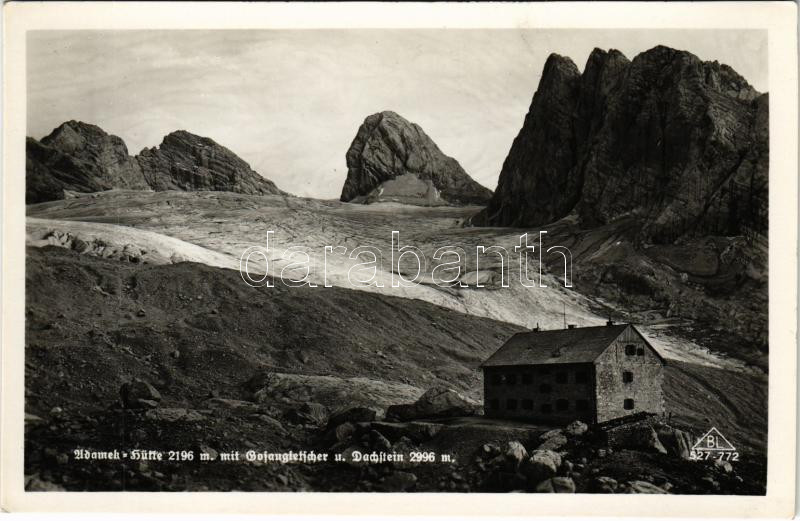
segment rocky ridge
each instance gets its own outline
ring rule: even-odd
[[[262,177],[233,152],[210,139],[179,130],[165,136],[160,146],[143,150],[136,158],[150,186],[156,191],[171,190],[183,190],[188,191],[201,190],[230,191],[247,194],[284,194],[272,182]]]
[[[234,153],[210,139],[182,131],[173,132],[166,136],[159,147],[144,149],[138,156],[130,156],[123,139],[107,133],[98,126],[76,121],[67,121],[39,141],[28,136],[26,143],[26,204],[66,198],[72,192],[94,192],[115,189],[144,190],[206,190],[229,191],[247,194],[285,194],[274,183],[264,178]]]
[[[711,235],[766,235],[768,180],[768,95],[759,93],[728,65],[703,61],[689,52],[658,46],[629,60],[618,51],[593,50],[582,74],[571,60],[553,53],[547,60],[529,111],[503,165],[497,188],[487,208],[473,219],[474,224],[496,226],[539,226],[575,213],[586,227],[605,224],[629,215],[641,219],[641,241],[667,243],[686,236]]]
[[[380,188],[392,180],[404,178],[404,185],[420,184],[419,194],[407,193],[410,187],[404,187],[399,196],[409,198],[415,197],[423,204],[430,204],[440,199],[451,204],[485,204],[491,196],[491,191],[473,180],[463,169],[455,159],[445,155],[419,125],[410,122],[394,112],[385,111],[366,117],[346,154],[348,173],[340,199],[344,202],[362,202],[364,197],[369,197],[373,200],[381,196]],[[428,180],[436,191],[426,190]],[[416,178],[409,181],[406,176]]]

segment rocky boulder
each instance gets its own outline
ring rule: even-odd
[[[134,378],[131,382],[127,382],[122,385],[120,389],[120,397],[124,408],[156,408],[161,400],[161,394],[150,383],[138,378]]]
[[[527,451],[521,443],[517,441],[509,441],[502,450],[502,452],[489,463],[494,467],[511,472],[516,472],[522,464],[526,462],[528,455]]]
[[[634,448],[642,450],[655,452],[663,454],[667,454],[667,450],[661,442],[659,436],[651,422],[647,419],[640,422],[629,424],[624,424],[611,428],[606,431],[610,449],[629,448]]]
[[[343,442],[347,441],[355,434],[357,429],[352,423],[347,422],[337,425],[334,429],[332,438],[333,437],[336,442]]]
[[[368,202],[378,200],[394,200],[413,204],[432,205],[442,201],[452,204],[485,204],[491,196],[491,191],[473,180],[463,169],[456,160],[444,154],[422,128],[391,111],[385,111],[368,116],[360,127],[346,155],[348,172],[341,196],[342,201]]]
[[[366,407],[351,407],[336,412],[329,417],[327,427],[328,429],[335,428],[341,424],[348,422],[352,423],[367,422],[371,422],[375,420],[378,413],[375,409]]]
[[[673,454],[684,460],[689,460],[691,449],[693,442],[692,436],[688,433],[679,429],[666,425],[658,427],[656,432],[661,444],[669,454]]]
[[[590,484],[590,491],[600,493],[612,493],[616,492],[618,486],[618,482],[614,479],[606,476],[597,476]]]
[[[323,425],[328,421],[328,410],[324,405],[313,402],[307,402],[302,404],[299,408],[291,409],[286,413],[286,419],[292,423],[304,425],[305,424],[318,426]]]
[[[546,438],[542,442],[537,448],[540,450],[553,450],[553,451],[561,449],[568,442],[567,438],[560,432]]]
[[[183,408],[159,408],[150,410],[145,413],[145,417],[153,421],[169,423],[184,422],[197,422],[206,419],[203,415],[196,411]]]
[[[584,434],[588,431],[588,425],[585,423],[578,420],[575,420],[564,428],[564,433],[565,433],[571,436],[580,436]]]
[[[619,492],[633,494],[667,494],[667,491],[649,482],[638,480],[630,481],[620,487]]]
[[[546,480],[540,483],[536,486],[535,491],[539,493],[576,493],[576,486],[574,481],[569,477],[558,476]]]
[[[728,461],[717,459],[713,464],[716,469],[720,470],[725,473],[728,474],[733,472],[733,468],[732,464]]]
[[[387,410],[386,414],[387,418],[392,418],[403,421],[426,418],[437,418],[461,416],[470,416],[476,414],[480,407],[478,403],[465,397],[456,391],[446,387],[438,386],[428,390],[413,404],[392,405]]]
[[[540,450],[545,450],[556,451],[560,449],[569,442],[565,434],[566,430],[558,429],[554,429],[543,433],[538,437],[540,444],[537,448]]]
[[[432,423],[415,422],[405,423],[374,422],[370,424],[374,429],[380,432],[392,441],[399,440],[403,438],[419,443],[429,440],[438,434],[443,425]]]
[[[529,459],[523,464],[520,470],[528,479],[532,483],[537,484],[544,480],[548,479],[555,476],[562,462],[561,457],[558,453],[550,450],[537,450],[532,451]]]

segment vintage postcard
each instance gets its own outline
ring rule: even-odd
[[[15,3],[5,4],[3,179],[2,506],[6,510],[426,514],[533,514],[729,516],[789,516],[794,512],[797,264],[797,4],[776,2],[653,4],[369,4]]]

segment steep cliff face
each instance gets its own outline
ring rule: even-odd
[[[202,137],[180,130],[166,135],[160,146],[143,150],[136,158],[149,185],[156,191],[169,190],[204,190],[229,191],[247,194],[282,194],[275,184],[259,175],[243,160],[228,149],[208,138]]]
[[[143,150],[139,156],[131,157],[123,140],[107,133],[97,126],[77,121],[69,121],[59,126],[40,141],[28,137],[26,144],[26,204],[65,198],[64,191],[91,192],[115,189],[144,190],[204,190],[227,191],[249,194],[284,194],[273,183],[252,170],[248,164],[229,150],[210,139],[198,136],[185,131],[176,131],[166,136],[160,147]]]
[[[113,187],[104,179],[102,170],[95,164],[81,161],[56,149],[46,146],[31,137],[26,139],[26,204],[33,204],[46,201],[65,199],[64,191],[91,192],[108,190]]]
[[[386,111],[368,116],[358,130],[357,134],[346,154],[348,173],[340,199],[346,202],[369,196],[384,183],[401,176],[413,175],[420,181],[431,181],[441,199],[452,204],[485,204],[491,196],[491,191],[473,180],[463,169],[456,160],[444,154],[419,126],[390,111]]]
[[[496,193],[485,211],[472,220],[477,224],[508,226],[536,226],[552,222],[574,212],[587,227],[607,223],[627,215],[640,219],[642,240],[668,243],[682,236],[708,234],[731,235],[767,234],[768,134],[768,100],[729,67],[715,62],[704,62],[688,52],[658,46],[629,61],[618,52],[594,49],[581,76],[571,61],[553,54],[548,60],[528,114],[502,168]]]
[[[574,62],[553,53],[546,62],[541,81],[523,125],[523,129],[514,140],[511,150],[503,164],[497,188],[487,210],[489,214],[488,225],[516,226],[532,222],[549,222],[552,215],[564,215],[574,206],[580,194],[581,183],[573,171],[576,153],[576,142],[573,125],[573,116],[580,92],[580,74]]]

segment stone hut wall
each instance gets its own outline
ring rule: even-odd
[[[664,415],[664,399],[662,390],[663,380],[663,363],[655,352],[633,328],[629,328],[595,360],[597,415],[597,421],[602,422],[636,413],[645,412]],[[626,381],[624,375],[627,371],[632,377],[632,381]]]
[[[563,424],[578,419],[588,423],[593,422],[595,409],[594,390],[595,374],[591,363],[584,364],[549,364],[521,366],[491,367],[484,368],[484,414],[489,417],[528,420],[551,424]]]

